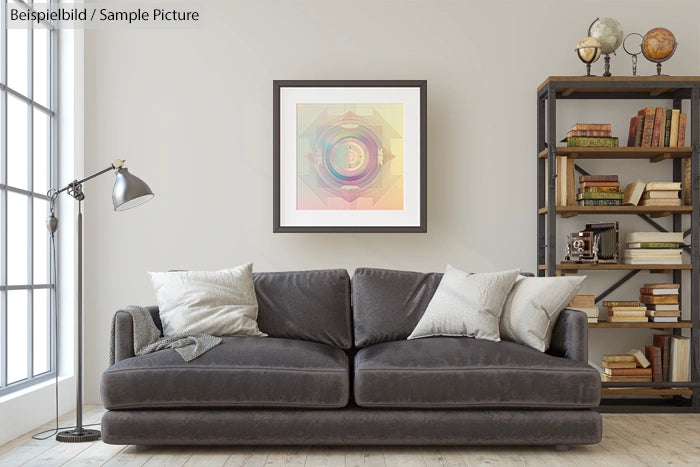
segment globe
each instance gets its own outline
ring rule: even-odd
[[[585,37],[578,42],[576,48],[577,54],[581,61],[588,64],[597,61],[601,54],[601,50],[602,46],[600,42],[596,39],[591,37]]]
[[[612,18],[598,18],[593,22],[589,28],[589,36],[599,41],[602,46],[601,52],[604,54],[609,54],[614,52],[621,44],[623,40],[623,31],[620,23],[616,20]]]
[[[668,59],[674,52],[677,45],[675,37],[672,32],[664,28],[655,28],[647,32],[642,41],[642,52],[645,57],[651,61],[659,62]]]

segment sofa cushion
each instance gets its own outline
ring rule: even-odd
[[[309,271],[253,273],[253,277],[258,305],[258,325],[261,331],[272,337],[298,339],[329,344],[344,349],[349,349],[352,345],[352,319],[350,305],[350,279],[346,270],[342,269]]]
[[[355,269],[352,280],[352,290],[355,346],[362,347],[373,344],[406,339],[414,329],[422,317],[442,278],[442,273],[425,273],[368,268]],[[266,331],[261,325],[261,330]]]
[[[118,361],[102,374],[101,391],[103,404],[108,409],[226,407],[283,407],[336,408],[345,406],[349,398],[349,379],[348,356],[341,350],[331,345],[286,339],[233,336],[223,338],[223,343],[186,364],[175,350],[166,350]]]
[[[483,407],[552,408],[583,408],[597,406],[600,400],[601,386],[599,373],[587,364],[563,358],[554,357],[522,345],[507,341],[495,342],[470,338],[446,337],[430,338],[382,343],[359,350],[355,358],[354,397],[358,406],[371,407],[457,408]]]

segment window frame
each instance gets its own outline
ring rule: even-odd
[[[0,33],[3,37],[0,52],[0,240],[0,397],[55,377],[57,373],[56,336],[57,325],[56,308],[56,278],[54,274],[56,253],[52,252],[47,234],[46,240],[47,282],[42,283],[34,282],[34,199],[49,201],[47,194],[34,192],[34,112],[39,111],[48,117],[47,152],[47,181],[49,188],[57,186],[58,149],[57,124],[58,80],[57,54],[58,46],[58,29],[52,29],[48,23],[42,22],[48,32],[47,64],[48,84],[47,106],[34,102],[34,27],[22,30],[27,32],[27,94],[23,94],[9,87],[7,71],[8,64],[7,3],[12,0],[0,0]],[[9,186],[7,172],[8,167],[7,118],[8,94],[25,103],[28,109],[27,126],[27,189]],[[27,290],[27,378],[8,384],[8,291]],[[27,284],[8,285],[8,193],[17,193],[27,198]],[[47,357],[49,370],[34,376],[34,290],[48,289]],[[32,5],[22,0],[14,0],[14,3],[30,10]],[[56,4],[57,0],[46,0],[42,2]]]

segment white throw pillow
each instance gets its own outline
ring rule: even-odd
[[[242,335],[247,336],[267,336],[258,329],[257,321],[258,306],[252,276],[252,263],[231,269],[218,271],[195,271],[149,272],[158,303],[160,316],[163,326],[164,336],[186,333],[203,333],[218,336]]]
[[[575,296],[586,276],[567,276],[563,277],[521,277],[517,280],[506,301],[500,324],[500,334],[503,338],[526,345],[543,352],[549,348],[554,325],[560,313]]]
[[[520,270],[491,273],[470,274],[448,265],[439,285],[424,314],[408,339],[435,336],[464,336],[495,341],[499,341],[499,320],[507,295],[517,278]]]

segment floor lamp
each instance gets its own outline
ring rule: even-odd
[[[137,206],[151,199],[154,195],[146,183],[137,177],[129,173],[124,166],[125,161],[117,159],[108,167],[81,180],[75,180],[62,189],[49,191],[50,203],[50,214],[46,221],[50,234],[54,235],[58,225],[58,221],[54,214],[55,201],[60,193],[66,192],[78,201],[77,226],[78,239],[77,286],[78,303],[77,308],[77,315],[78,331],[77,335],[78,351],[78,361],[76,391],[76,424],[74,429],[60,432],[56,435],[56,440],[63,442],[82,442],[98,440],[101,435],[100,430],[84,429],[82,424],[83,348],[83,280],[82,261],[83,251],[82,238],[83,234],[82,203],[85,197],[82,188],[83,183],[107,172],[114,171],[116,178],[112,194],[113,205],[115,211],[123,211]]]

